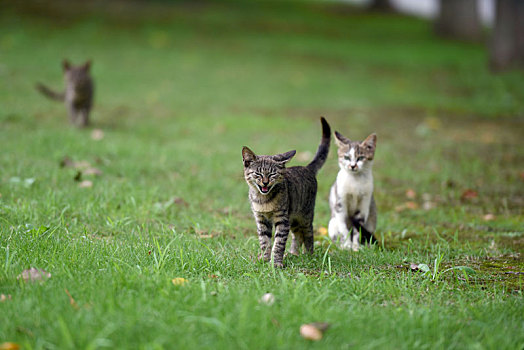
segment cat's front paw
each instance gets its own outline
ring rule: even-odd
[[[346,241],[341,243],[340,246],[341,249],[349,251],[353,250],[353,246],[351,241],[349,240]]]
[[[284,268],[284,266],[283,262],[274,262],[275,269],[276,268]]]
[[[271,258],[270,254],[259,253],[258,258],[259,261],[269,262],[271,259]]]
[[[355,225],[359,225],[362,226],[365,224],[365,217],[363,213],[359,211],[357,211],[351,219],[351,220]]]
[[[288,254],[292,255],[297,256],[299,255],[299,251],[294,249],[291,249],[285,253],[284,256],[285,258]]]

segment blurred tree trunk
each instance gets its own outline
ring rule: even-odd
[[[476,41],[482,39],[482,27],[480,19],[477,0],[440,0],[440,14],[436,21],[435,28],[437,34],[441,36],[456,39],[472,41]]]
[[[496,71],[512,67],[524,68],[524,1],[520,0],[497,0],[496,5],[496,15],[490,46],[490,67]]]
[[[370,2],[369,9],[375,11],[389,12],[393,12],[394,10],[393,6],[391,5],[390,0],[373,0]]]

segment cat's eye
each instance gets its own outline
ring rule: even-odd
[[[350,160],[350,157],[347,155],[345,155],[344,158],[346,160]]]
[[[365,159],[365,157],[363,156],[359,156],[357,159],[357,161],[361,161]]]

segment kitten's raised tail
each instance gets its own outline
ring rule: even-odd
[[[59,101],[64,101],[65,97],[65,93],[59,93],[52,90],[46,86],[40,83],[35,84],[35,88],[48,98]]]
[[[322,132],[322,137],[321,141],[314,158],[306,167],[310,169],[316,173],[322,167],[326,160],[329,152],[331,133],[331,130],[329,125],[325,119],[321,116]]]

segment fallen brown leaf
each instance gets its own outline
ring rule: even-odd
[[[270,306],[275,302],[275,296],[271,293],[266,293],[260,298],[259,302],[267,305]]]
[[[320,227],[318,230],[318,234],[321,236],[327,236],[328,232],[327,228],[325,227]]]
[[[96,141],[98,141],[104,138],[104,132],[100,129],[93,129],[93,131],[91,133],[91,138]]]
[[[462,193],[461,198],[463,200],[469,200],[474,199],[478,197],[478,192],[472,189],[467,189]]]
[[[174,203],[178,205],[186,207],[189,206],[189,203],[182,198],[180,197],[174,197],[173,200]]]
[[[488,213],[483,216],[483,219],[486,221],[491,221],[496,219],[496,216],[494,214]]]
[[[89,188],[93,186],[93,182],[89,180],[85,180],[81,182],[80,182],[78,186],[81,188]]]
[[[32,267],[32,268],[22,271],[22,273],[21,274],[17,276],[17,280],[21,279],[25,282],[45,281],[46,280],[51,277],[51,274],[43,269],[40,269]]]
[[[16,350],[20,349],[20,346],[16,343],[9,342],[5,342],[1,344],[0,345],[0,350]]]
[[[412,201],[408,201],[396,207],[395,206],[395,211],[398,212],[400,212],[406,210],[413,210],[418,209],[418,205],[417,203]]]
[[[99,169],[94,167],[90,167],[86,169],[83,172],[84,175],[91,175],[100,176],[102,173],[103,172]]]
[[[66,287],[65,291],[69,298],[71,306],[76,309],[78,309],[79,308],[76,302],[67,289]]]
[[[300,333],[302,337],[308,340],[317,341],[323,338],[323,334],[327,328],[329,328],[329,323],[322,323],[314,322],[316,323],[304,324],[300,327]]]
[[[5,302],[7,300],[11,300],[12,298],[10,294],[6,295],[5,294],[1,294],[0,297],[0,302]]]
[[[176,278],[172,279],[172,283],[176,286],[182,286],[188,283],[189,281],[187,279],[178,277],[180,278]]]
[[[408,189],[407,191],[406,189],[405,196],[409,199],[415,199],[416,197],[416,192],[412,189]]]

